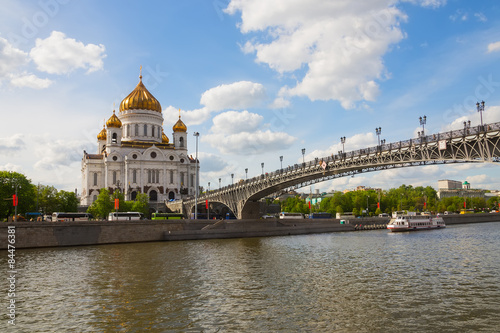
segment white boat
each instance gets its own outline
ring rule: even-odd
[[[411,231],[424,230],[445,228],[445,223],[442,217],[438,216],[433,217],[431,216],[418,216],[402,215],[392,219],[386,227],[393,232],[402,231]]]

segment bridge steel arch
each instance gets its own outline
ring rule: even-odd
[[[473,163],[500,162],[500,122],[481,126],[465,128],[460,130],[434,134],[404,141],[400,141],[316,159],[284,169],[280,169],[276,171],[221,188],[199,196],[198,205],[206,201],[222,203],[230,209],[238,219],[247,218],[259,218],[259,199],[263,198],[272,194],[277,194],[321,182],[341,177],[350,176],[367,172],[416,166],[455,163]],[[194,211],[195,199],[189,199],[166,204],[171,210],[187,213]]]

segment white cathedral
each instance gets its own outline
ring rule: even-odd
[[[171,144],[163,129],[163,118],[161,104],[144,86],[141,75],[135,88],[120,104],[118,116],[113,110],[113,115],[107,120],[105,126],[97,136],[98,150],[96,154],[90,154],[85,151],[82,160],[82,182],[83,186],[80,203],[85,206],[91,205],[97,198],[101,188],[106,188],[112,193],[116,190],[123,192],[126,200],[134,200],[138,193],[146,193],[149,197],[149,203],[159,203],[194,195],[195,187],[196,168],[200,166],[193,157],[188,155],[187,148],[187,128],[182,121],[179,112],[179,119],[173,126],[173,140]]]

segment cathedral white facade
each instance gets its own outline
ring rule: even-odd
[[[180,199],[186,196],[194,196],[195,186],[196,169],[199,165],[194,158],[188,155],[187,146],[187,129],[179,114],[179,119],[173,126],[173,143],[168,139],[163,130],[163,118],[161,105],[158,101],[145,87],[140,76],[139,82],[133,91],[121,102],[118,116],[114,111],[97,137],[98,145],[98,150],[96,154],[90,154],[84,151],[84,155],[82,159],[82,180],[81,205],[88,206],[96,200],[101,188],[106,188],[112,193],[116,190],[123,192],[126,200],[134,200],[138,193],[146,193],[149,197],[149,203],[161,203],[174,199]]]

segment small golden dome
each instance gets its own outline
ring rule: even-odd
[[[99,141],[104,140],[104,142],[107,138],[106,130],[104,125],[103,124],[103,128],[97,136],[97,138]]]
[[[122,124],[122,123],[119,119],[115,114],[115,110],[113,110],[113,115],[107,120],[106,125],[109,129],[109,127],[121,128]]]
[[[169,139],[168,138],[164,132],[162,128],[162,143],[167,144],[169,143]]]
[[[142,82],[142,75],[140,75],[140,81],[135,88],[126,98],[122,100],[119,110],[121,112],[123,111],[136,109],[157,111],[161,113],[162,109],[160,104],[158,100],[148,91]]]
[[[173,131],[176,132],[187,132],[187,128],[185,124],[182,122],[180,114],[180,108],[179,111],[179,119],[173,127]]]

